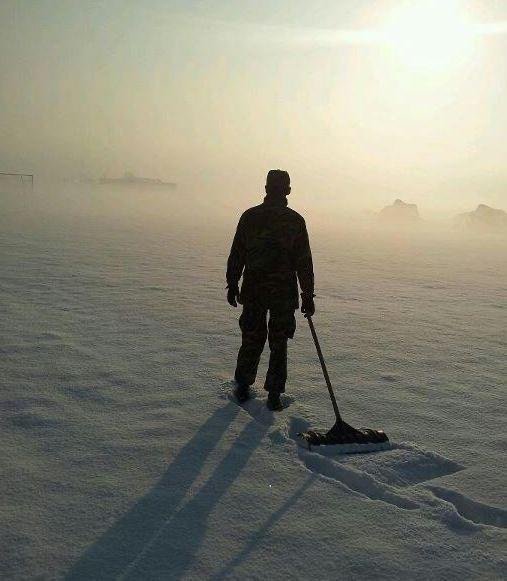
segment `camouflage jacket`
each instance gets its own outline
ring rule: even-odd
[[[314,294],[314,277],[311,251],[305,222],[302,216],[287,206],[286,196],[266,196],[263,203],[247,210],[241,217],[235,234],[227,265],[227,283],[229,287],[237,285],[243,273],[243,281],[240,296],[240,302],[259,301],[269,307],[277,305],[290,306],[294,308],[299,307],[297,278],[303,293]]]

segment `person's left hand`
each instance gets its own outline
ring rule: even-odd
[[[239,301],[239,289],[238,285],[233,285],[235,286],[229,286],[227,290],[227,300],[230,305],[234,307],[237,307],[237,301]]]
[[[307,317],[312,317],[315,312],[315,305],[313,295],[309,294],[301,293],[301,312]]]

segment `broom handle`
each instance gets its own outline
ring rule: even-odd
[[[306,316],[308,322],[318,355],[326,383],[332,403],[336,418],[338,422],[342,422],[336,399],[334,393],[329,376],[325,362],[318,339],[312,319],[310,316]]]

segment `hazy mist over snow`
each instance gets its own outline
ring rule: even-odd
[[[27,182],[0,180],[3,215],[0,219],[11,226],[17,222],[24,228],[38,225],[72,221],[77,225],[95,220],[124,227],[135,225],[142,229],[169,228],[184,232],[187,228],[198,234],[201,229],[221,235],[224,231],[232,233],[242,212],[250,207],[261,203],[265,194],[261,177],[246,194],[237,195],[231,190],[224,192],[203,191],[180,184],[174,189],[153,186],[97,184],[76,180],[49,180],[36,177],[34,189]],[[305,216],[310,233],[338,240],[346,236],[352,240],[364,237],[418,240],[423,244],[439,241],[443,244],[466,242],[477,238],[477,244],[496,244],[501,248],[507,237],[507,228],[485,228],[479,233],[459,227],[459,213],[454,211],[436,211],[421,205],[416,206],[420,219],[415,221],[399,215],[387,220],[383,218],[383,209],[394,202],[394,196],[382,204],[365,207],[348,206],[336,200],[314,199],[295,184],[288,200],[290,206]],[[466,211],[475,210],[476,205],[465,206]],[[406,196],[403,202],[410,202],[413,198]]]

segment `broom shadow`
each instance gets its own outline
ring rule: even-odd
[[[151,491],[136,504],[126,515],[121,518],[92,545],[84,553],[68,572],[64,578],[68,581],[93,579],[97,581],[114,578],[128,573],[133,562],[137,563],[157,540],[159,536],[164,537],[167,522],[174,518],[187,492],[197,478],[206,460],[239,412],[239,407],[230,402],[214,412],[206,421],[188,443],[184,445],[164,474]],[[205,485],[210,493],[208,498],[202,497],[201,506],[193,504],[203,512],[199,520],[204,521],[214,504],[231,484],[262,437],[255,434],[248,424],[242,434],[252,436],[252,442],[244,442],[247,447],[244,461],[236,468],[226,465],[220,471],[231,480],[222,483],[216,482],[220,494],[213,493],[209,486]],[[171,578],[179,578],[172,575],[171,550],[164,562],[166,574],[171,572]],[[183,566],[189,564],[180,560],[176,564],[181,572]],[[221,465],[232,455],[229,453]],[[199,537],[199,531],[191,531]]]
[[[220,581],[226,578],[233,573],[234,569],[239,566],[258,545],[262,539],[297,501],[318,477],[312,473],[295,492],[282,504],[280,508],[271,515],[259,529],[252,534],[242,550],[232,559],[217,573],[210,578],[213,581]]]

